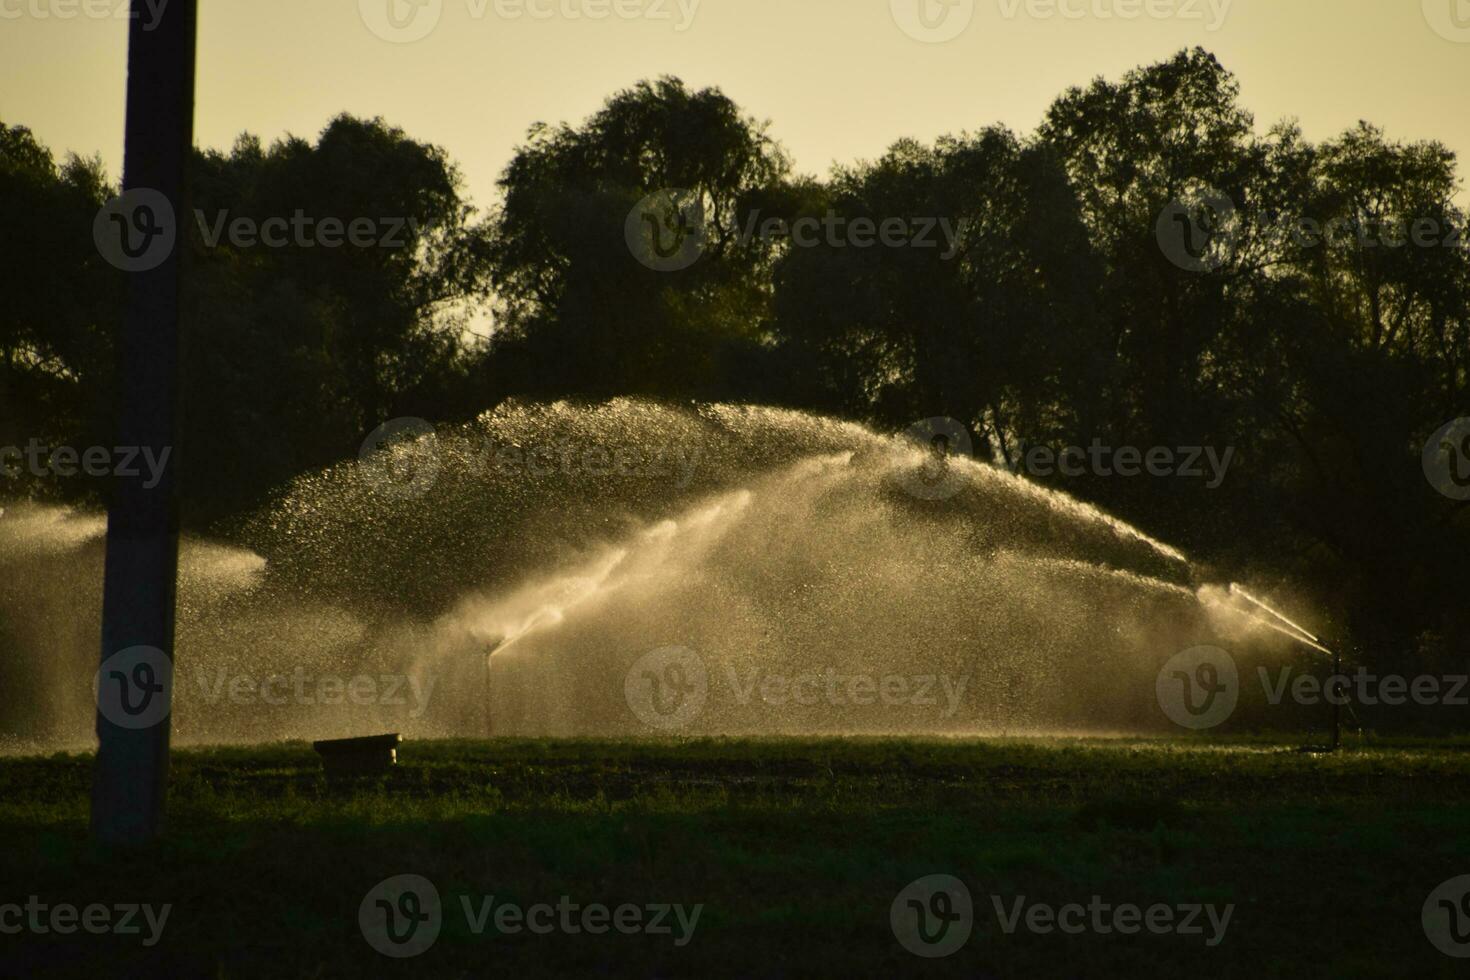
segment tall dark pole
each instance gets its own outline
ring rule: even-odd
[[[123,198],[114,224],[128,258],[139,258],[161,237],[170,244],[165,252],[128,271],[127,309],[119,344],[119,404],[117,446],[138,448],[168,462],[156,486],[148,476],[118,476],[108,514],[97,726],[98,748],[92,806],[92,832],[97,839],[112,844],[136,844],[155,838],[161,830],[167,777],[178,531],[173,458],[178,351],[180,267],[185,245],[181,219],[185,213],[185,176],[192,145],[196,0],[170,0],[164,5],[132,0],[129,37]]]
[[[1334,651],[1333,656],[1333,677],[1332,682],[1337,688],[1337,697],[1332,698],[1331,749],[1335,752],[1340,748],[1341,740],[1341,704],[1346,686],[1342,681],[1341,672],[1341,655]]]

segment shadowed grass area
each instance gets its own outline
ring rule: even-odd
[[[1322,757],[1271,740],[1169,740],[708,739],[684,741],[525,740],[405,743],[392,775],[329,785],[306,744],[181,750],[174,753],[168,837],[145,852],[113,856],[95,850],[86,835],[89,756],[0,759],[0,902],[171,904],[159,942],[145,949],[141,935],[0,935],[0,964],[10,973],[93,976],[161,971],[176,976],[462,976],[519,971],[526,975],[731,976],[908,975],[977,976],[1451,976],[1464,965],[1435,951],[1420,925],[1423,902],[1440,882],[1470,870],[1470,742],[1395,740]],[[1227,932],[1213,949],[1203,935],[1004,933],[992,901],[1086,905],[1094,894],[1109,903],[1235,905]],[[476,910],[489,894],[499,903],[703,904],[686,944],[677,925],[666,935],[473,931],[460,897]],[[919,960],[898,944],[889,925],[889,905],[908,882],[938,872],[965,880],[975,901],[975,931],[962,950],[945,959]],[[407,872],[431,879],[444,901],[443,932],[422,956],[397,962],[372,951],[359,929],[358,905],[378,881]]]

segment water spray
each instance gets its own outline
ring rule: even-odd
[[[1237,583],[1231,583],[1229,590],[1231,594],[1238,595],[1288,626],[1297,633],[1311,641],[1312,645],[1324,652],[1331,653],[1320,645],[1320,638],[1307,630],[1299,624],[1268,604],[1252,595]]]
[[[1255,623],[1289,638],[1301,645],[1306,646],[1328,656],[1336,656],[1333,652],[1314,639],[1308,639],[1303,635],[1294,632],[1272,621],[1256,615],[1246,610],[1233,607],[1233,611]]]

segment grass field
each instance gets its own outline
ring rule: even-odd
[[[0,759],[0,903],[172,906],[153,946],[148,925],[130,934],[0,934],[0,971],[12,976],[583,976],[1347,977],[1464,976],[1466,963],[1437,951],[1426,936],[1420,910],[1439,883],[1470,871],[1470,741],[1379,741],[1330,756],[1305,754],[1280,741],[785,739],[775,740],[406,742],[392,776],[329,785],[306,744],[175,751],[167,839],[142,853],[104,855],[87,840],[89,756]],[[1222,936],[1202,919],[1202,934],[1034,931],[1001,926],[1023,895],[1023,906],[1082,904],[1234,907]],[[358,909],[379,881],[405,873],[429,878],[442,898],[442,929],[433,945],[415,958],[389,959],[368,945]],[[889,909],[908,883],[935,873],[962,879],[973,898],[974,932],[952,956],[920,959],[898,942]],[[494,905],[655,905],[703,906],[689,930],[668,914],[669,934],[587,933],[575,909],[548,934],[474,926],[487,895]]]

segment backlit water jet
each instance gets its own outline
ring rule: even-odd
[[[1285,656],[1286,638],[1204,596],[1189,561],[1175,549],[1088,505],[969,458],[938,459],[926,448],[854,425],[783,410],[727,405],[672,407],[629,399],[594,405],[508,403],[465,426],[450,427],[299,479],[227,543],[185,539],[182,555],[173,737],[181,743],[336,737],[390,729],[415,737],[496,734],[669,734],[846,732],[1167,731],[1153,692],[1159,666],[1187,646],[1229,640],[1243,667]],[[0,683],[23,692],[0,712],[0,739],[25,748],[90,744],[101,556],[100,518],[23,504],[0,516]],[[640,697],[698,696],[697,710],[651,718]]]

